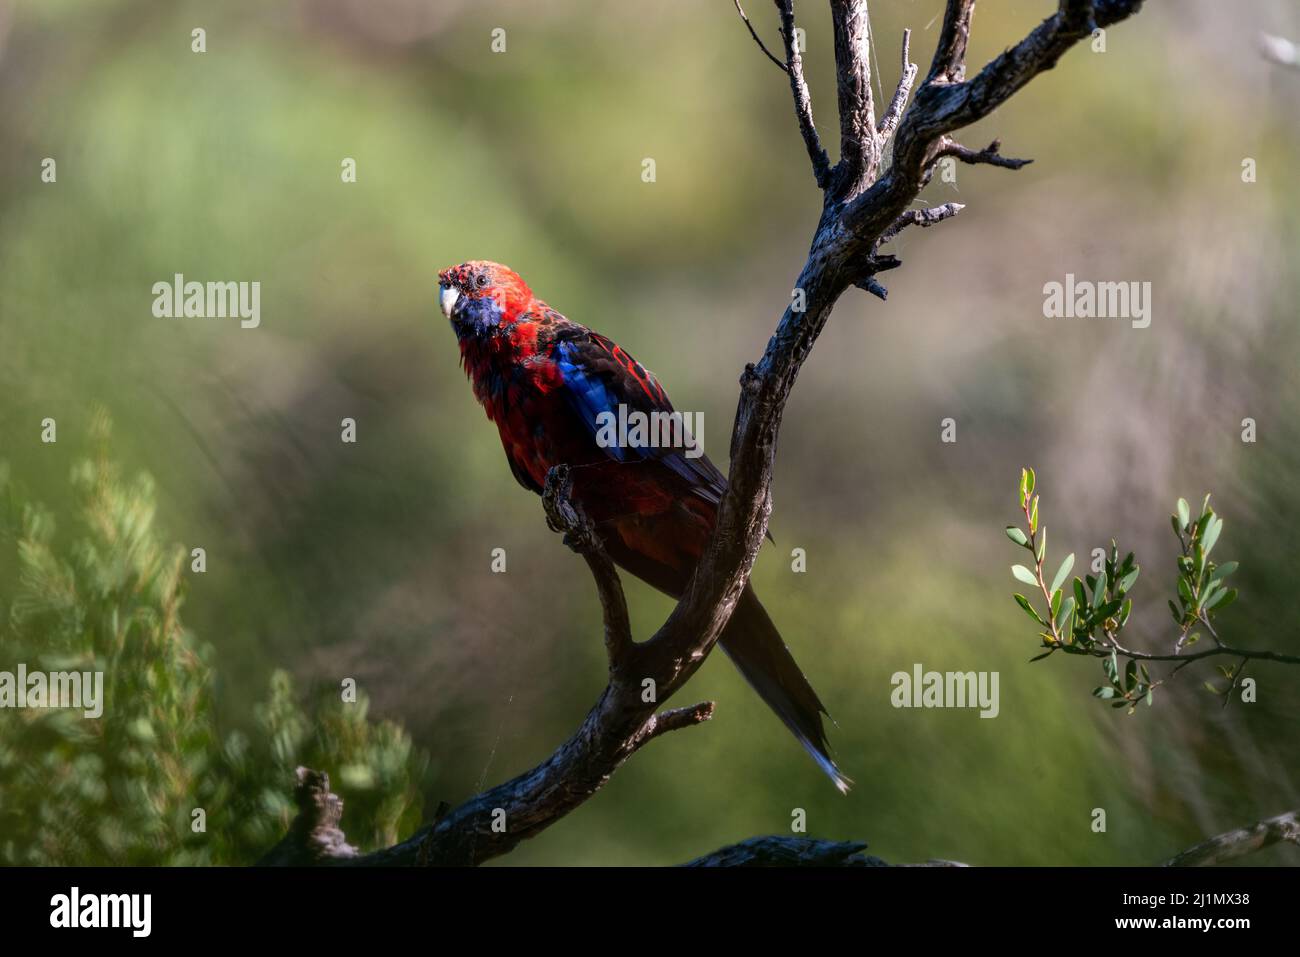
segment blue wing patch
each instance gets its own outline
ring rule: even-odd
[[[599,437],[602,413],[618,416],[619,406],[641,413],[674,413],[673,408],[658,381],[642,366],[610,340],[593,333],[556,340],[553,353],[566,387],[569,400],[595,439]],[[688,483],[696,495],[717,505],[726,486],[726,479],[706,456],[687,457],[681,448],[654,444],[607,443],[600,443],[605,453],[618,462],[653,460],[661,462]]]

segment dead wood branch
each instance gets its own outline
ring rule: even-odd
[[[713,713],[710,702],[662,713],[658,709],[691,677],[710,652],[742,592],[767,530],[777,443],[786,404],[800,372],[842,293],[856,285],[884,298],[885,292],[874,276],[901,263],[877,251],[883,239],[909,224],[928,226],[955,213],[957,206],[911,209],[941,155],[1015,169],[1025,162],[1001,159],[993,146],[977,154],[958,146],[948,135],[987,116],[1098,26],[1113,25],[1138,11],[1143,0],[1066,0],[1031,33],[965,80],[965,58],[975,0],[949,0],[931,70],[908,104],[906,93],[916,74],[907,57],[906,37],[899,89],[877,126],[869,65],[870,29],[867,0],[828,0],[833,26],[841,156],[832,168],[817,131],[796,32],[793,0],[775,0],[797,123],[823,196],[822,214],[794,286],[803,292],[800,310],[787,305],[760,359],[744,369],[732,435],[729,483],[711,539],[684,594],[655,636],[640,644],[633,640],[618,574],[565,494],[565,474],[547,477],[547,518],[591,569],[603,610],[610,669],[608,684],[574,735],[534,769],[469,799],[402,844],[346,862],[365,864],[477,864],[505,853],[575,809],[600,788],[634,752],[664,732],[701,723]],[[324,847],[340,846],[311,837],[317,829],[296,824],[293,834]],[[653,682],[653,701],[644,700],[646,681]]]

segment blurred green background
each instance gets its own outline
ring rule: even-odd
[[[95,453],[100,407],[115,423],[106,453],[127,475],[151,474],[159,542],[207,549],[207,573],[181,572],[184,626],[206,650],[211,732],[219,740],[265,738],[268,683],[283,669],[308,701],[333,698],[350,677],[369,700],[369,718],[407,729],[411,770],[341,781],[350,808],[381,780],[418,795],[403,824],[536,764],[579,724],[606,678],[598,608],[584,564],[547,531],[539,502],[512,480],[493,428],[475,404],[435,297],[437,269],[475,257],[507,262],[560,311],[611,336],[664,379],[678,408],[703,412],[705,446],[723,467],[741,368],[761,353],[801,265],[820,207],[781,75],[756,49],[728,0],[639,4],[354,0],[205,4],[151,0],[0,2],[0,450],[20,499],[43,501],[58,524],[50,547],[71,549],[80,534],[73,468]],[[1129,717],[1089,698],[1101,670],[1076,659],[1029,664],[1037,639],[1010,599],[1015,487],[1021,465],[1036,466],[1054,556],[1118,540],[1142,561],[1136,629],[1166,643],[1176,550],[1166,519],[1175,498],[1212,492],[1227,526],[1217,552],[1241,561],[1242,598],[1221,620],[1226,641],[1295,652],[1299,606],[1295,478],[1299,473],[1300,75],[1262,61],[1258,32],[1300,36],[1300,11],[1290,1],[1157,3],[1108,33],[1104,54],[1083,46],[961,139],[1036,160],[1021,172],[967,166],[924,198],[968,204],[956,221],[900,237],[888,302],[846,294],[804,371],[785,418],[774,492],[773,535],[754,572],[755,586],[838,723],[832,743],[857,788],[841,798],[723,658],[713,655],[677,703],[716,698],[714,721],[650,745],[584,806],[504,860],[512,864],[672,864],[757,833],[788,833],[793,808],[806,808],[810,835],[864,841],[891,862],[941,857],[981,864],[1153,864],[1207,835],[1300,806],[1300,670],[1254,665],[1259,703],[1226,707],[1199,686],[1214,670],[1188,668],[1154,706]],[[78,743],[49,744],[44,771],[18,759],[28,718],[8,711],[0,764],[0,844],[48,846],[41,782],[78,755]],[[912,667],[1001,672],[1001,715],[892,709],[889,676]],[[1042,285],[1065,277],[1153,283],[1152,325],[1042,318]],[[260,280],[262,322],[153,318],[151,285],[177,272],[195,280]],[[905,25],[923,73],[937,34],[941,0],[873,4],[876,55],[887,100]],[[40,652],[41,632],[15,618],[22,519],[17,505],[0,561],[0,669]],[[984,2],[975,20],[971,69],[1015,41],[1055,6],[1045,2]],[[834,95],[829,20],[822,4],[801,4],[814,106],[833,157]],[[188,837],[186,857],[159,838],[130,860],[239,859],[276,830],[269,824],[219,853]],[[628,581],[637,634],[649,635],[670,608],[664,597]],[[26,859],[126,860],[112,837]],[[113,786],[68,800],[98,820],[132,797]],[[248,779],[288,796],[292,747]],[[230,793],[208,809],[212,842],[236,826]],[[771,4],[750,0],[755,28],[777,45]],[[1300,863],[1298,848],[1272,848],[1253,863]],[[357,444],[339,442],[342,417],[357,419]],[[58,443],[39,441],[44,417],[58,421]],[[940,443],[942,418],[957,419],[957,442]],[[807,549],[807,573],[790,572],[793,547]],[[507,574],[489,572],[495,547],[507,549]],[[1258,443],[1240,441],[1245,416],[1258,420]],[[357,183],[340,182],[343,157],[357,160]],[[43,158],[57,160],[57,183],[40,182]],[[1107,809],[1108,832],[1091,832],[1094,807]],[[207,53],[191,52],[193,28],[206,29]],[[1257,160],[1258,182],[1241,182],[1245,157]],[[189,816],[188,783],[169,799]],[[137,589],[124,571],[111,602]],[[268,797],[271,824],[289,812]]]

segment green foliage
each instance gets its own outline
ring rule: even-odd
[[[103,712],[97,719],[71,709],[7,709],[0,714],[0,858],[3,864],[98,864],[251,863],[280,838],[291,818],[293,771],[300,763],[328,771],[345,804],[344,826],[351,842],[364,848],[390,843],[419,822],[426,758],[415,752],[406,733],[392,722],[369,722],[365,696],[348,705],[337,694],[317,699],[310,711],[302,710],[287,673],[274,674],[267,700],[255,708],[253,734],[219,732],[214,714],[212,654],[181,623],[186,553],[161,544],[155,525],[155,489],[148,476],[123,481],[104,451],[108,425],[100,423],[100,453],[73,469],[80,527],[70,542],[58,536],[53,514],[27,498],[0,469],[0,545],[17,567],[16,585],[6,576],[0,603],[0,670],[99,671],[104,675]],[[205,813],[205,831],[193,828],[197,808]]]
[[[392,721],[369,722],[367,700],[362,694],[355,703],[344,703],[338,694],[318,695],[310,719],[298,705],[289,674],[279,670],[272,675],[269,698],[255,708],[256,734],[250,738],[236,732],[228,736],[223,748],[223,765],[227,772],[218,789],[219,805],[228,808],[241,850],[237,858],[250,861],[281,837],[294,809],[288,787],[299,765],[328,770],[333,791],[344,798],[345,811],[342,826],[349,842],[366,850],[389,845],[416,829],[421,820],[420,788],[429,761],[414,749],[406,732]]]
[[[1121,643],[1121,635],[1130,618],[1134,603],[1128,595],[1141,572],[1131,551],[1120,560],[1118,544],[1112,539],[1100,572],[1073,578],[1069,593],[1063,588],[1075,562],[1073,552],[1065,557],[1048,584],[1043,572],[1046,555],[1046,528],[1039,528],[1039,496],[1035,494],[1036,476],[1032,469],[1022,469],[1018,503],[1025,517],[1027,532],[1014,525],[1004,529],[1008,538],[1034,556],[1033,568],[1018,563],[1010,568],[1015,579],[1037,588],[1048,611],[1042,615],[1028,597],[1015,593],[1014,600],[1040,628],[1039,639],[1046,650],[1031,660],[1038,661],[1056,652],[1100,658],[1106,684],[1094,689],[1093,696],[1132,713],[1138,703],[1152,704],[1154,689],[1170,677],[1152,681],[1144,660],[1153,656],[1131,650]],[[1187,500],[1180,498],[1170,522],[1181,546],[1175,600],[1168,601],[1170,611],[1179,629],[1174,646],[1175,654],[1201,639],[1195,629],[1202,626],[1220,649],[1213,623],[1216,614],[1235,600],[1238,592],[1225,582],[1238,566],[1237,561],[1216,565],[1209,557],[1222,532],[1223,522],[1210,505],[1208,494],[1194,516]],[[1235,686],[1243,667],[1219,669]],[[1228,694],[1207,682],[1205,687],[1217,694]],[[1170,675],[1187,662],[1184,658]]]

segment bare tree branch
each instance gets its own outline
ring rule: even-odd
[[[1165,862],[1164,866],[1178,867],[1216,865],[1238,858],[1275,844],[1286,842],[1300,845],[1300,811],[1292,811],[1248,826],[1218,835],[1182,852]]]
[[[298,866],[355,860],[359,852],[346,842],[345,836],[339,825],[343,810],[343,801],[330,790],[329,778],[326,773],[299,767],[296,772],[295,799],[298,811],[285,837],[258,862],[260,866]]]
[[[1240,658],[1243,662],[1251,660],[1258,660],[1289,664],[1300,665],[1300,656],[1280,653],[1267,650],[1249,650],[1220,645],[1189,654],[1173,653],[1150,653],[1132,650],[1112,642],[1104,647],[1090,649],[1086,654],[1099,658],[1109,658],[1113,649],[1119,657],[1141,661],[1156,661],[1188,663],[1208,658],[1223,656]]]
[[[855,284],[860,288],[878,298],[882,301],[886,301],[888,297],[888,289],[876,279],[874,275],[869,274],[858,279]]]
[[[1041,72],[1051,69],[1067,50],[1100,26],[1107,26],[1130,16],[1141,7],[1142,0],[1061,0],[1057,13],[1045,20],[1020,42],[991,61],[972,80],[945,84],[926,82],[934,95],[924,111],[917,114],[918,121],[924,121],[925,129],[917,131],[940,135],[969,125],[988,115]],[[973,0],[950,0],[950,7],[955,3],[973,5]],[[959,45],[964,56],[964,41]]]
[[[905,29],[903,34],[901,59],[902,65],[900,79],[891,102],[877,128],[878,142],[883,144],[894,132],[917,74],[918,67],[910,61],[910,29]]]
[[[572,472],[561,465],[548,472],[542,501],[552,528],[565,533],[565,542],[584,556],[594,576],[602,604],[610,666],[610,683],[577,732],[551,758],[531,771],[467,801],[411,840],[356,862],[364,864],[408,863],[473,865],[507,852],[521,841],[537,833],[593,795],[632,754],[662,734],[707,722],[713,714],[713,702],[656,713],[657,705],[677,690],[700,667],[735,604],[703,607],[677,621],[678,632],[670,630],[673,618],[651,640],[639,645],[632,640],[624,594],[617,573],[586,518],[568,498]],[[649,681],[653,692],[647,699],[645,682]]]
[[[789,73],[789,70],[785,63],[772,54],[757,33],[751,22],[742,7],[739,0],[734,0],[735,8],[748,29],[751,36],[764,54],[784,72]]]
[[[633,659],[635,642],[632,635],[625,595],[615,566],[604,550],[590,523],[570,500],[572,480],[569,466],[560,466],[549,470],[542,497],[549,528],[565,534],[565,543],[584,557],[593,576],[602,607],[605,639],[611,675],[624,672]]]
[[[879,157],[870,67],[870,26],[867,0],[830,0],[832,15],[841,139],[839,162],[836,167],[837,189],[840,193],[852,190],[863,178],[874,176]]]
[[[711,719],[715,708],[715,702],[706,701],[691,706],[664,711],[655,716],[647,726],[645,733],[647,741],[661,734],[699,724]]]
[[[813,167],[815,181],[819,188],[825,189],[829,183],[831,172],[829,158],[821,143],[813,117],[810,93],[804,79],[801,54],[799,50],[793,8],[793,0],[775,0],[781,23],[780,29],[784,44],[786,67],[794,100],[797,122]]]
[[[935,225],[956,215],[965,208],[963,204],[947,203],[937,206],[905,211],[880,236],[877,246],[890,242],[906,227],[913,225],[925,228]]]
[[[969,30],[971,0],[950,0],[935,65],[914,97],[895,134],[890,171],[847,202],[840,222],[851,235],[878,236],[911,202],[925,182],[943,137],[988,115],[1038,74],[1052,68],[1067,49],[1089,35],[1095,26],[1108,26],[1139,11],[1143,0],[1062,0],[1057,12],[1045,20],[1025,38],[990,62],[972,80],[956,81],[949,78],[960,75],[955,65],[964,56],[965,38]]]
[[[843,155],[833,174],[816,130],[796,38],[792,0],[776,0],[797,120],[824,197],[822,214],[795,286],[804,293],[801,310],[787,305],[761,358],[744,369],[732,437],[728,484],[710,540],[682,597],[654,637],[638,645],[631,635],[624,595],[616,572],[584,518],[567,498],[567,469],[548,475],[543,499],[548,520],[588,562],[601,600],[610,666],[609,683],[574,735],[537,767],[465,801],[401,844],[365,856],[340,858],[351,864],[476,864],[505,853],[566,815],[598,790],[634,752],[664,732],[705,722],[712,713],[711,702],[660,713],[659,708],[692,676],[709,653],[741,595],[766,532],[771,506],[771,482],[782,416],[797,377],[841,294],[853,285],[885,297],[875,275],[902,264],[877,250],[884,236],[910,225],[929,226],[957,212],[955,203],[928,210],[910,210],[936,159],[944,149],[961,150],[946,135],[990,113],[1098,25],[1114,23],[1137,11],[1142,0],[1063,0],[1056,14],[966,82],[962,69],[974,0],[950,0],[933,67],[909,104],[898,93],[877,130],[868,63],[870,29],[866,0],[831,0]],[[954,152],[960,158],[1016,168],[1024,162],[1003,160],[992,146],[981,154]],[[294,836],[330,848],[340,843],[311,838],[317,829],[295,823]],[[887,128],[894,131],[889,169],[880,174]],[[314,798],[299,815],[322,815]],[[911,84],[906,67],[899,87]]]
[[[946,157],[951,157],[970,165],[989,165],[1016,170],[1032,163],[1033,159],[1023,159],[1004,157],[1000,154],[1000,140],[995,139],[989,146],[979,151],[973,150],[958,143],[946,135],[935,141],[926,160],[920,183],[922,189],[929,183],[941,160]]]
[[[965,78],[965,60],[971,22],[976,0],[948,0],[938,43],[926,83],[959,82]]]
[[[763,836],[749,839],[717,850],[686,863],[683,867],[884,867],[889,865],[881,859],[861,853],[867,848],[866,842],[840,842],[794,837]]]
[[[918,864],[893,864],[863,853],[867,846],[866,842],[833,842],[800,837],[767,836],[754,838],[725,847],[696,859],[683,866],[825,866],[846,867],[879,866],[910,867],[968,867],[965,863],[934,859]],[[1279,843],[1300,844],[1300,810],[1287,813],[1212,837],[1178,854],[1160,865],[1170,867],[1213,866],[1240,858]]]
[[[1005,157],[1000,154],[1000,140],[994,139],[987,148],[978,151],[972,150],[944,136],[940,141],[940,147],[935,157],[952,156],[967,164],[986,164],[1016,170],[1030,164],[1034,160]]]

